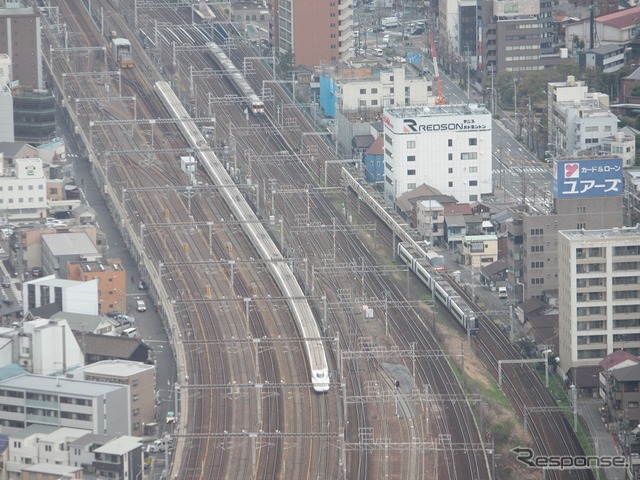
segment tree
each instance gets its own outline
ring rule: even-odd
[[[293,72],[295,67],[295,57],[292,51],[289,49],[284,53],[280,54],[278,59],[277,74],[280,79],[285,80],[291,80],[291,72]]]

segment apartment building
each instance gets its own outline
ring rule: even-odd
[[[67,279],[87,282],[95,279],[98,283],[98,312],[104,315],[113,312],[126,312],[126,300],[127,276],[120,259],[108,259],[105,261],[87,261],[69,262],[67,265]]]
[[[640,321],[638,317],[640,304],[640,229],[635,227],[594,230],[581,229],[560,231],[558,236],[559,320],[560,369],[574,378],[573,369],[598,365],[601,360],[614,351],[624,349],[628,354],[640,355]]]
[[[0,52],[8,55],[12,62],[12,80],[18,80],[22,89],[44,89],[42,52],[41,45],[41,23],[39,15],[33,6],[24,8],[0,8]]]
[[[76,380],[66,378],[27,374],[0,381],[0,425],[5,433],[10,433],[34,424],[83,429],[98,434],[130,434],[130,409],[129,386]]]
[[[156,421],[155,392],[155,366],[143,363],[121,360],[106,360],[85,366],[73,373],[75,378],[82,378],[87,381],[125,385],[129,385],[130,401],[131,434],[135,436],[144,436],[143,427]]]
[[[53,275],[34,279],[22,284],[23,303],[28,310],[51,304],[56,304],[60,311],[82,314],[93,315],[99,315],[98,302],[98,295],[99,283],[98,278],[86,281],[77,281],[57,278]]]
[[[353,56],[351,48],[354,44],[352,35],[353,21],[353,0],[318,1],[310,0],[270,0],[267,2],[270,17],[269,30],[269,38],[271,43],[276,46],[281,54],[290,52],[295,56],[295,65],[304,65],[310,68],[324,64],[336,63],[347,60]]]
[[[402,66],[396,67],[381,68],[377,65],[354,68],[325,68],[320,77],[320,102],[324,115],[334,118],[337,110],[345,115],[354,112],[382,112],[382,108],[435,104],[435,98],[432,93],[431,82],[411,69]]]
[[[0,173],[0,210],[13,220],[37,220],[46,216],[47,206],[46,186],[47,182],[43,168],[42,160],[38,158],[15,158],[10,167],[2,169]]]
[[[553,12],[554,4],[547,0],[479,0],[479,5],[482,31],[485,71],[497,73],[507,71],[516,73],[541,70],[569,61],[556,46]]]

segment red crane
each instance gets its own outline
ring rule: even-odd
[[[434,71],[434,80],[436,87],[436,105],[446,105],[446,99],[443,94],[443,84],[439,74],[437,55],[436,49],[433,37],[433,33],[430,33],[430,45],[433,65]]]

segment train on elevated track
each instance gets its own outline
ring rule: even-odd
[[[398,256],[403,260],[416,275],[425,286],[432,292],[432,296],[440,302],[451,314],[462,327],[467,334],[477,334],[479,330],[478,319],[474,311],[458,293],[450,283],[450,281],[433,268],[427,256],[425,251],[415,248],[407,243],[399,243],[397,249]]]

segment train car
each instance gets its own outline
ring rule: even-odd
[[[215,43],[211,42],[206,44],[209,53],[223,69],[227,72],[237,91],[242,96],[244,106],[255,116],[259,116],[264,115],[265,110],[264,103],[254,91],[242,73],[227,56],[222,49]]]
[[[266,261],[270,272],[287,302],[303,342],[311,376],[311,384],[314,391],[321,393],[330,390],[330,381],[327,358],[323,343],[320,339],[320,332],[313,312],[302,290],[289,266],[286,262],[268,260],[282,260],[283,257],[258,218],[237,187],[232,186],[221,190],[224,199],[261,257]],[[233,180],[213,151],[196,148],[196,155],[214,185],[233,185]],[[167,82],[155,82],[155,91],[172,118],[188,119],[189,115]],[[193,147],[198,147],[207,143],[194,121],[185,120],[178,123],[178,127],[189,144]]]
[[[446,278],[439,274],[439,270],[433,266],[432,259],[428,259],[428,251],[424,250],[422,246],[417,243],[416,247],[406,243],[400,243],[397,248],[397,253],[400,258],[416,275],[420,280],[432,293],[433,298],[439,301],[452,315],[467,333],[475,335],[479,331],[477,318],[474,311],[468,305],[458,294],[455,289]]]
[[[111,47],[113,60],[116,62],[121,69],[131,68],[133,67],[133,63],[131,45],[127,39],[123,38],[113,38],[111,41]]]
[[[445,269],[444,261],[444,257],[436,252],[430,250],[426,252],[426,257],[433,269],[437,271],[444,271]]]

